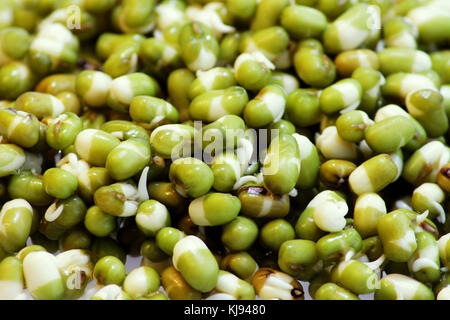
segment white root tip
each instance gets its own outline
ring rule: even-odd
[[[350,111],[354,110],[359,106],[360,102],[361,101],[358,101],[345,108],[340,111],[341,114],[343,114]]]
[[[56,206],[56,202],[53,203],[53,204],[49,206],[49,207],[46,211],[44,216],[45,218],[48,222],[52,222],[56,220],[61,214],[63,212],[64,206],[65,205],[60,205],[57,209]]]
[[[446,215],[445,211],[442,206],[441,204],[436,201],[435,201],[432,203],[433,205],[439,213],[439,216],[437,217],[437,221],[442,224],[444,224],[446,221]]]
[[[344,261],[348,261],[352,259],[355,255],[355,251],[352,249],[350,250],[346,253],[344,257]]]
[[[265,55],[259,51],[255,51],[251,53],[250,53],[255,59],[257,61],[261,63],[267,68],[271,70],[275,70],[276,68],[274,64],[268,59],[267,59]]]
[[[412,211],[413,211],[413,208],[404,200],[397,200],[395,203],[395,207],[399,209],[406,209]]]
[[[252,182],[257,183],[258,181],[257,177],[253,176],[243,176],[234,184],[233,189],[234,190],[240,189],[239,188],[243,185],[249,182]]]
[[[427,210],[422,213],[423,214],[417,215],[416,219],[416,223],[419,224],[420,224],[425,221],[425,220],[428,216],[429,214],[429,210]]]
[[[174,184],[174,187],[178,194],[179,193],[182,197],[186,198],[190,197],[189,196],[185,190],[180,186],[176,184]]]
[[[386,258],[384,254],[382,254],[377,260],[370,262],[365,263],[370,269],[375,270],[376,270],[385,262]]]
[[[149,166],[148,166],[144,168],[141,174],[138,185],[138,191],[137,198],[141,201],[149,200],[149,197],[147,187],[147,183],[149,168]]]
[[[165,118],[165,116],[164,115],[160,115],[155,117],[154,117],[150,123],[152,125],[159,123],[159,122]]]
[[[292,197],[297,197],[298,193],[297,189],[295,188],[294,188],[289,192],[289,196]]]

